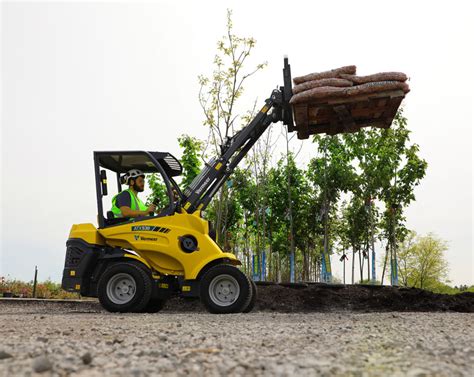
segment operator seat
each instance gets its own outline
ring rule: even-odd
[[[126,222],[130,220],[130,218],[128,217],[122,217],[116,218],[113,213],[112,211],[107,211],[107,217],[105,220],[105,225],[108,226],[114,225]]]

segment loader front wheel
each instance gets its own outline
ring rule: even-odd
[[[125,262],[118,262],[109,266],[102,275],[99,280],[98,287],[98,297],[101,304],[108,312],[140,312],[147,306],[150,300],[152,292],[152,281],[148,274],[133,263]]]
[[[246,275],[242,273],[239,269],[231,265],[221,264],[210,268],[203,276],[201,281],[200,296],[203,304],[209,312],[219,314],[235,313],[242,312],[249,304],[252,297],[252,289],[251,284]]]
[[[252,287],[252,297],[248,305],[243,311],[243,313],[248,313],[252,311],[256,303],[258,296],[256,283],[252,280],[250,280]]]

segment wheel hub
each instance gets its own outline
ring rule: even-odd
[[[106,289],[108,298],[114,303],[120,305],[126,304],[132,300],[135,295],[136,289],[136,283],[134,278],[130,274],[124,273],[120,273],[115,275],[108,281]]]
[[[223,306],[229,306],[237,300],[240,294],[240,287],[236,279],[233,276],[226,274],[215,276],[211,282],[209,286],[209,295],[211,299],[216,305]]]

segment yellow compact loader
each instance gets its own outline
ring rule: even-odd
[[[242,264],[233,254],[224,252],[217,244],[210,223],[200,215],[246,154],[271,123],[282,121],[293,131],[293,120],[289,100],[292,94],[290,66],[285,59],[284,77],[286,86],[274,90],[263,107],[251,122],[222,145],[220,155],[210,160],[186,190],[181,191],[173,178],[182,174],[182,167],[178,160],[167,152],[129,151],[94,152],[94,162],[98,215],[98,228],[89,223],[73,225],[66,244],[67,248],[62,283],[63,289],[90,297],[97,297],[104,308],[112,312],[158,312],[170,296],[178,294],[187,297],[199,297],[206,308],[213,313],[251,312],[256,300],[256,285],[237,267]],[[121,175],[132,169],[138,169],[145,173],[160,173],[166,188],[170,204],[158,214],[136,218],[115,218],[110,210],[104,217],[102,198],[108,194],[107,171],[115,175],[119,193],[122,189]]]

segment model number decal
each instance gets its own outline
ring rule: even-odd
[[[132,226],[131,228],[132,232],[143,231],[149,231],[165,233],[171,232],[169,228],[167,228],[155,226],[141,225],[139,226]]]

